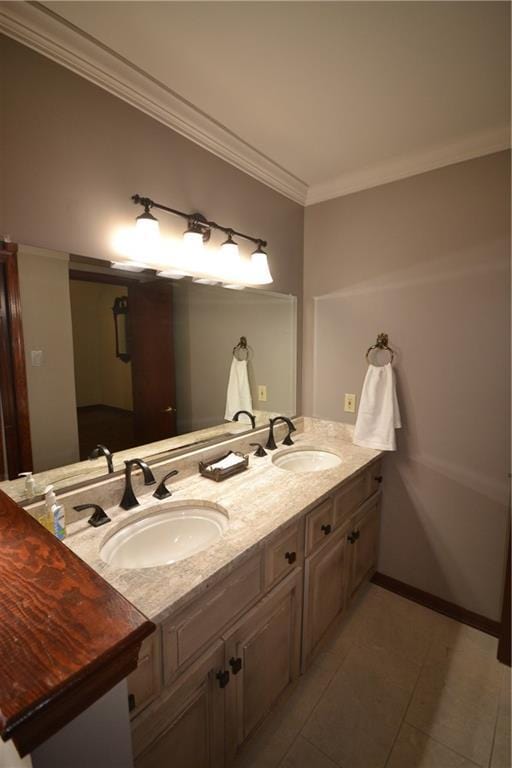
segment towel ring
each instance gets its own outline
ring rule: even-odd
[[[366,353],[366,358],[369,364],[370,363],[370,359],[369,355],[372,350],[377,349],[388,351],[390,355],[390,363],[392,363],[394,359],[395,355],[394,350],[388,346],[388,334],[384,333],[379,333],[375,344],[369,347]]]
[[[241,336],[239,341],[237,345],[233,349],[233,356],[238,360],[249,360],[249,348],[247,342],[246,336]],[[245,357],[243,356],[245,353]]]

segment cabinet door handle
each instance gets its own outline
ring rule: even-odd
[[[353,531],[347,536],[347,540],[352,544],[359,539],[360,535],[360,530],[355,530],[357,531]]]
[[[132,712],[136,707],[136,702],[135,695],[131,692],[128,696],[128,706],[129,712]]]
[[[230,674],[228,670],[223,670],[218,672],[217,671],[216,677],[219,682],[219,686],[222,690],[224,688],[228,685],[230,678]]]
[[[374,477],[374,480],[379,484],[383,482],[383,476],[381,475]]]
[[[324,535],[328,535],[330,534],[332,529],[331,524],[325,524],[321,526],[321,529],[324,533]]]
[[[242,667],[242,660],[239,656],[236,660],[233,656],[229,661],[232,670],[232,674],[235,675],[239,673],[241,671]]]
[[[291,552],[286,552],[285,554],[285,558],[288,562],[290,565],[294,563],[295,562],[297,558],[295,550]]]

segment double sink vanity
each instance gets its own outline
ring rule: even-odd
[[[141,645],[137,668],[128,677],[128,697],[136,768],[156,768],[164,765],[209,767],[228,765],[288,687],[311,662],[327,630],[348,605],[357,589],[375,568],[378,547],[381,470],[380,452],[353,446],[351,426],[306,418],[295,420],[294,444],[255,457],[248,445],[256,439],[266,439],[266,430],[256,430],[213,447],[151,466],[157,483],[174,468],[179,473],[167,484],[173,495],[158,502],[136,472],[132,480],[139,505],[127,511],[119,506],[124,478],[116,476],[60,496],[68,518],[67,546],[156,624],[156,630]],[[218,484],[197,474],[198,463],[229,449],[251,454],[248,469]],[[98,528],[87,524],[90,512],[75,512],[74,507],[90,503],[101,504],[111,521]],[[280,444],[285,432],[277,427],[276,439]]]

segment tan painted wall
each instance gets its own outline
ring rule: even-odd
[[[115,356],[115,333],[112,308],[116,297],[126,295],[127,287],[98,283],[70,280],[71,308],[75,357],[75,376],[78,406],[101,404],[128,410],[133,409],[131,370],[131,364],[124,362]]]
[[[296,303],[295,298],[248,291],[237,291],[184,282],[174,285],[173,300],[178,426],[180,433],[215,425],[224,421],[227,386],[233,348],[242,335],[246,336],[250,349],[248,371],[254,409],[276,412],[285,415],[295,415]],[[260,403],[257,398],[257,384],[267,384],[267,402]]]
[[[57,466],[73,463],[79,459],[73,360],[73,345],[68,280],[68,264],[69,258],[67,254],[20,246],[18,259],[30,418],[34,471],[40,471]],[[43,360],[41,367],[33,366],[31,360],[31,350],[42,350]]]
[[[265,237],[269,243],[270,263],[274,278],[273,290],[299,296],[299,314],[301,307],[304,209],[130,106],[56,64],[6,37],[0,35],[0,66],[2,73],[0,144],[5,151],[0,155],[0,231],[9,233],[13,240],[92,257],[107,258],[114,256],[110,240],[118,227],[132,226],[137,211],[129,199],[137,191],[185,211],[199,210],[213,219],[242,231]],[[164,235],[183,231],[183,222],[162,214],[160,219]]]
[[[305,211],[305,327],[304,388],[306,413],[342,420],[351,420],[343,411],[343,393],[360,393],[366,366],[364,353],[380,331],[388,332],[397,353],[396,369],[404,426],[399,435],[399,451],[387,457],[379,571],[494,619],[498,619],[503,583],[509,470],[510,276],[510,155],[506,151],[312,206]]]

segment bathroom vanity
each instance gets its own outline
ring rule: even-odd
[[[112,523],[93,530],[83,518],[70,525],[67,544],[156,624],[156,630],[142,645],[136,670],[128,677],[128,702],[131,713],[134,756],[137,768],[164,766],[227,766],[290,685],[311,664],[325,634],[375,568],[378,547],[381,474],[380,452],[353,446],[350,426],[300,418],[293,448],[281,447],[261,459],[251,455],[249,470],[218,484],[197,475],[197,462],[181,459],[181,473],[169,500],[157,502],[143,485],[138,491],[141,505],[129,511],[107,506]],[[229,524],[221,537],[204,550],[175,564],[146,568],[116,568],[101,559],[105,543],[126,526],[167,509],[185,507],[192,502],[226,512]],[[334,467],[307,470],[306,453],[321,451],[333,460]],[[245,451],[254,433],[222,446]],[[73,504],[79,496],[97,499],[98,487],[72,494]],[[160,476],[169,471],[172,461],[162,465]]]

